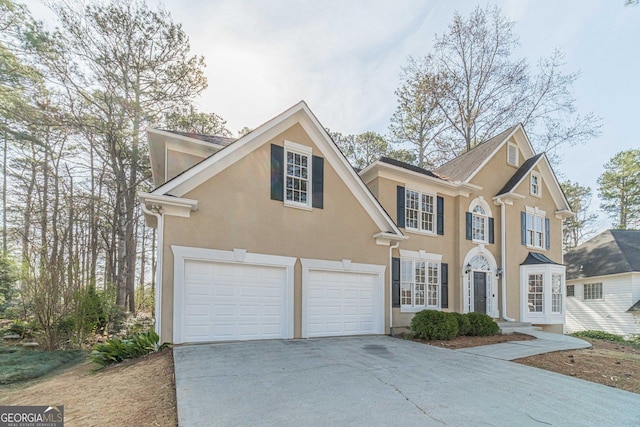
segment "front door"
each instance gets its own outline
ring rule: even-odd
[[[473,275],[474,297],[474,311],[478,313],[482,313],[486,314],[486,272],[474,272]]]

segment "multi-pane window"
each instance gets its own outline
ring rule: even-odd
[[[566,288],[566,296],[569,297],[574,297],[575,295],[575,285],[567,285]]]
[[[528,312],[543,312],[544,289],[543,282],[543,274],[529,274],[528,279]]]
[[[440,267],[438,263],[429,262],[427,268],[427,306],[438,306],[439,282],[439,273]]]
[[[545,246],[545,217],[537,215],[530,213],[526,213],[526,244],[533,247],[544,248]]]
[[[407,228],[431,232],[435,232],[435,197],[430,194],[407,189],[405,193],[405,223]]]
[[[563,299],[562,290],[562,274],[552,274],[552,282],[551,286],[552,294],[552,313],[562,313],[562,297]]]
[[[437,307],[439,304],[439,276],[440,264],[436,262],[432,262],[423,260],[402,259],[401,264],[401,287],[400,291],[401,305],[405,307],[414,307],[418,308],[431,307]]]
[[[530,181],[531,186],[530,190],[531,194],[536,196],[540,196],[540,192],[541,178],[539,174],[532,171]]]
[[[602,283],[590,283],[588,284],[584,284],[584,300],[599,300],[603,299],[603,292]]]
[[[310,175],[309,166],[309,156],[304,154],[299,153],[292,151],[287,151],[286,184],[286,201],[308,206],[310,202],[309,191],[309,179]]]
[[[486,213],[482,206],[478,205],[472,210],[472,236],[473,240],[482,241],[486,241],[486,226],[487,218]]]

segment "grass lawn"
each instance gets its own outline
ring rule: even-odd
[[[0,385],[10,384],[40,377],[62,366],[85,359],[86,353],[79,350],[59,350],[50,352],[46,351],[29,349],[24,349],[20,347],[4,346],[0,346]]]

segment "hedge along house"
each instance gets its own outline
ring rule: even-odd
[[[513,127],[432,172],[384,157],[357,174],[304,102],[299,103],[235,142],[223,138],[148,129],[155,191],[138,194],[149,225],[158,228],[157,328],[163,340],[176,343],[390,333],[393,327],[406,327],[414,313],[425,308],[463,312],[478,311],[500,318],[530,322],[561,332],[564,321],[564,268],[562,264],[561,219],[571,213],[545,155],[535,155],[521,125]]]

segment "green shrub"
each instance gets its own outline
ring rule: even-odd
[[[126,359],[138,358],[152,352],[160,350],[167,347],[168,343],[159,344],[159,337],[152,329],[147,332],[135,334],[127,339],[120,339],[116,337],[108,340],[104,343],[100,343],[95,345],[90,356],[92,361],[102,366],[120,362]]]
[[[470,322],[467,316],[464,314],[456,312],[451,312],[450,314],[457,320],[458,326],[458,336],[464,336],[468,334],[470,330],[471,326]]]
[[[491,317],[485,314],[481,313],[470,312],[465,315],[469,321],[470,325],[470,328],[467,335],[474,336],[488,336],[497,334],[499,330],[499,326],[495,323]]]
[[[37,329],[37,325],[35,321],[31,321],[27,322],[19,320],[15,320],[3,330],[3,334],[4,333],[19,335],[22,339],[29,338],[33,338],[34,333]]]
[[[415,314],[411,322],[410,328],[414,332],[421,338],[428,340],[446,340],[454,338],[458,335],[458,323],[456,319],[451,313],[432,310],[424,310]]]

